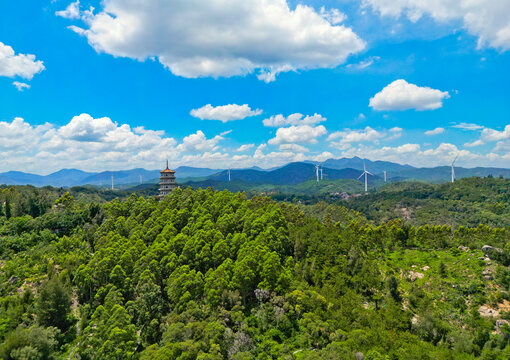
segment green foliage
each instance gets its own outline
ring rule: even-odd
[[[36,303],[36,313],[39,324],[45,327],[56,327],[64,334],[72,324],[70,304],[71,305],[70,291],[62,282],[58,276],[55,275],[40,286],[39,294]]]
[[[342,204],[348,207],[363,213],[371,220],[378,222],[398,218],[402,218],[416,226],[431,225],[442,225],[447,224],[453,227],[465,226],[474,228],[481,224],[496,227],[510,227],[510,217],[503,215],[508,213],[510,209],[510,179],[486,177],[487,178],[473,177],[458,180],[454,183],[445,183],[437,185],[415,182],[404,182],[387,185],[368,195],[350,199]]]
[[[454,228],[442,224],[413,226],[400,219],[387,220],[374,227],[361,213],[321,201],[313,205],[279,203],[269,198],[225,191],[177,189],[160,201],[132,195],[105,203],[87,202],[74,193],[55,195],[41,213],[26,211],[23,198],[42,190],[8,188],[1,193],[13,203],[13,217],[0,217],[0,359],[291,359],[505,359],[510,351],[507,328],[503,325],[496,330],[494,320],[479,315],[480,306],[504,308],[510,286],[509,253],[510,234],[508,229],[484,226]],[[484,245],[496,246],[487,259],[480,249]]]

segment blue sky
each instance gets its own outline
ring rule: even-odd
[[[227,10],[216,1],[178,0],[119,1],[20,0],[0,3],[0,155],[0,171],[21,170],[45,174],[65,167],[87,170],[123,169],[136,167],[157,168],[168,158],[173,166],[184,165],[213,167],[275,166],[291,161],[359,156],[420,166],[444,165],[458,154],[460,166],[510,166],[510,0],[486,0],[474,5],[467,0],[447,0],[436,6],[415,0],[341,0],[337,1],[233,0]]]

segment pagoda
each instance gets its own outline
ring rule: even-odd
[[[160,172],[159,193],[159,197],[162,198],[170,194],[171,191],[176,188],[175,175],[175,171],[169,169],[168,165],[168,161],[167,159],[166,165],[166,169],[165,169]]]

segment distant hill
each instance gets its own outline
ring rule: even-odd
[[[149,170],[138,168],[129,170],[118,171],[90,172],[74,169],[64,169],[45,176],[15,171],[0,173],[0,184],[66,187],[88,185],[101,186],[106,187],[111,185],[111,178],[113,174],[115,187],[134,186],[141,183],[157,183],[160,175],[160,170]],[[238,180],[245,183],[262,184],[282,184],[293,185],[315,178],[315,163],[310,161],[290,163],[282,166],[269,169],[262,169],[256,166],[244,169],[231,169],[231,180]],[[382,184],[383,172],[387,171],[388,182],[394,182],[412,180],[434,183],[442,183],[451,180],[451,167],[443,166],[431,168],[417,168],[413,166],[384,161],[374,161],[366,160],[366,169],[377,176],[369,178],[369,184],[378,186]],[[357,179],[363,168],[363,159],[356,157],[351,158],[329,159],[322,163],[323,169],[323,176],[325,180],[349,179]],[[175,169],[178,182],[199,181],[209,180],[222,182],[228,180],[228,170],[180,166]],[[510,178],[510,169],[476,167],[472,168],[454,167],[457,179],[476,176],[481,177],[489,176]]]
[[[390,178],[395,177],[402,179],[412,179],[425,181],[435,183],[439,183],[447,181],[451,181],[451,166],[440,166],[442,167],[426,168],[417,168],[403,169],[388,173]],[[484,168],[480,167],[474,168],[469,168],[455,167],[455,174],[457,179],[465,178],[474,176],[479,177],[486,177],[490,175],[494,177],[502,176],[506,178],[510,178],[510,169],[492,168]]]
[[[127,184],[152,183],[157,182],[160,175],[160,170],[148,170],[140,168],[121,171],[107,171],[95,173],[74,169],[63,169],[45,176],[15,171],[0,173],[0,184],[17,185],[51,186],[58,187],[67,187],[84,185],[111,186],[112,174],[115,186]],[[182,166],[175,169],[177,178],[205,177],[223,170],[203,168],[198,168]]]
[[[236,180],[249,183],[264,184],[296,184],[316,178],[316,172],[315,167],[312,163],[296,162],[270,171],[264,170],[244,169],[242,170],[234,169],[230,171],[231,180]],[[353,169],[337,169],[323,168],[323,178],[328,180],[345,179],[357,179],[360,175],[360,171]],[[228,171],[223,171],[208,177],[210,180],[219,181],[228,181]],[[379,177],[369,177],[369,182],[372,182]]]
[[[366,168],[371,172],[375,174],[383,173],[385,171],[392,173],[400,171],[416,169],[409,165],[403,165],[396,163],[384,161],[375,161],[365,160]],[[329,159],[322,163],[323,166],[328,168],[335,169],[342,169],[349,168],[359,170],[363,170],[363,159],[356,157],[351,158]]]
[[[228,190],[233,192],[244,191],[251,193],[262,193],[270,195],[275,195],[279,194],[286,195],[306,195],[310,196],[329,195],[336,193],[346,192],[350,194],[359,193],[363,192],[364,184],[359,181],[351,179],[324,180],[317,183],[315,180],[310,180],[296,184],[277,184],[259,183],[261,184],[247,182],[240,180],[225,181],[209,180],[199,181],[189,181],[180,185],[185,186],[189,186],[196,189],[212,187],[216,190]],[[133,191],[138,189],[132,188]]]

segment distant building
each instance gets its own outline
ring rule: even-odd
[[[159,196],[162,198],[170,194],[171,191],[176,188],[177,185],[175,181],[175,171],[169,169],[168,165],[168,161],[167,159],[166,169],[162,170],[160,173],[159,192]]]

